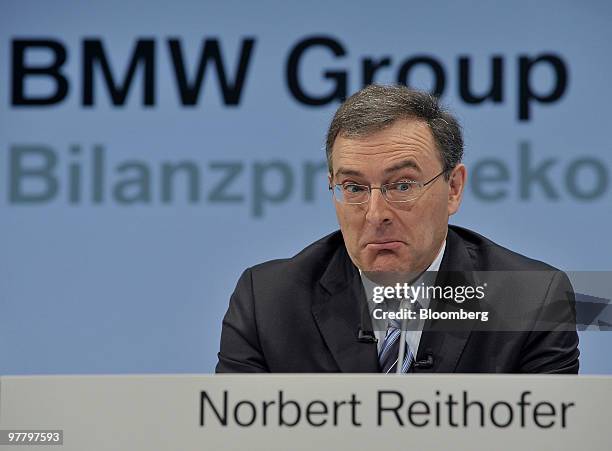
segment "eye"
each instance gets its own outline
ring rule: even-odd
[[[412,183],[408,182],[399,182],[392,185],[392,189],[397,191],[402,192],[410,191],[412,188]]]
[[[344,185],[343,186],[343,190],[348,193],[353,194],[361,193],[362,192],[366,190],[366,187],[360,185],[352,184],[346,184]]]

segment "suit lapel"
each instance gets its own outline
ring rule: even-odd
[[[317,296],[313,302],[312,313],[319,329],[341,372],[380,372],[376,343],[362,343],[357,340],[357,333],[360,325],[365,329],[361,312],[366,302],[359,272],[352,263],[342,243],[334,254],[326,270],[320,280],[321,296]],[[449,331],[443,322],[428,319],[424,326],[416,360],[425,360],[428,353],[434,357],[434,366],[429,369],[417,369],[416,372],[434,372],[449,373],[454,372],[472,330],[473,322],[463,321],[458,329]],[[436,285],[443,286],[475,285],[473,274],[473,262],[461,237],[449,227],[446,248],[436,281]],[[449,301],[435,301],[431,308],[435,311],[448,311],[470,307]]]
[[[312,309],[313,316],[322,335],[338,366],[342,372],[379,372],[379,367],[377,353],[377,347],[375,343],[362,343],[357,340],[357,334],[360,326],[371,330],[371,325],[362,325],[362,310],[366,304],[365,295],[358,271],[350,260],[343,245],[336,251],[320,281],[322,295],[315,298]]]
[[[428,354],[433,356],[434,364],[432,368],[426,369],[416,369],[415,372],[428,372],[449,373],[454,372],[474,325],[474,321],[466,321],[456,322],[457,327],[449,331],[447,320],[437,321],[428,319],[424,326],[417,356],[417,360],[425,360]],[[463,241],[459,235],[449,227],[447,237],[446,247],[436,280],[436,285],[443,287],[474,286],[475,282],[473,275],[473,262]],[[469,309],[470,305],[456,303],[450,300],[436,300],[430,305],[431,309],[438,312],[458,310],[460,308]]]

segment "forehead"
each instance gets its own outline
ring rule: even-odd
[[[383,169],[396,166],[412,167],[418,172],[426,172],[430,169],[434,169],[442,163],[430,128],[425,121],[410,119],[402,119],[396,121],[390,126],[380,131],[361,137],[348,137],[342,134],[337,137],[332,150],[332,162],[334,174],[344,169]]]

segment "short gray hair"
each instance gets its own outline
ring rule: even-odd
[[[364,137],[389,127],[396,121],[402,119],[411,119],[422,120],[429,126],[441,157],[446,179],[448,179],[450,170],[460,163],[463,155],[463,140],[461,127],[457,119],[440,104],[437,98],[425,92],[398,85],[369,85],[349,97],[338,109],[333,118],[328,131],[326,141],[326,153],[329,170],[332,174],[332,149],[336,138],[340,135],[347,137]]]

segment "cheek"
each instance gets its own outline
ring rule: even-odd
[[[347,217],[346,213],[342,207],[337,204],[336,205],[336,217],[338,220],[338,224],[339,224],[343,234],[346,235],[348,231],[349,230],[349,226]],[[344,238],[345,242],[346,241],[348,237],[346,236]]]
[[[356,243],[358,240],[361,228],[362,221],[359,212],[356,208],[353,212],[340,206],[336,205],[336,215],[340,226],[344,236],[345,241],[348,244]]]
[[[404,213],[405,220],[404,224],[414,239],[424,244],[437,235],[439,231],[447,226],[448,219],[447,208],[447,203],[442,200],[443,193],[435,196],[428,196],[420,199],[419,203],[415,205],[412,209]]]
[[[336,216],[339,224],[343,232],[347,232],[349,230],[350,226],[350,216],[341,205],[336,204],[335,208],[336,212]]]
[[[435,203],[432,203],[428,212],[427,218],[428,230],[427,232],[428,238],[434,241],[440,239],[440,236],[444,234],[448,224],[448,204],[443,196],[445,194],[441,193],[437,198]]]

